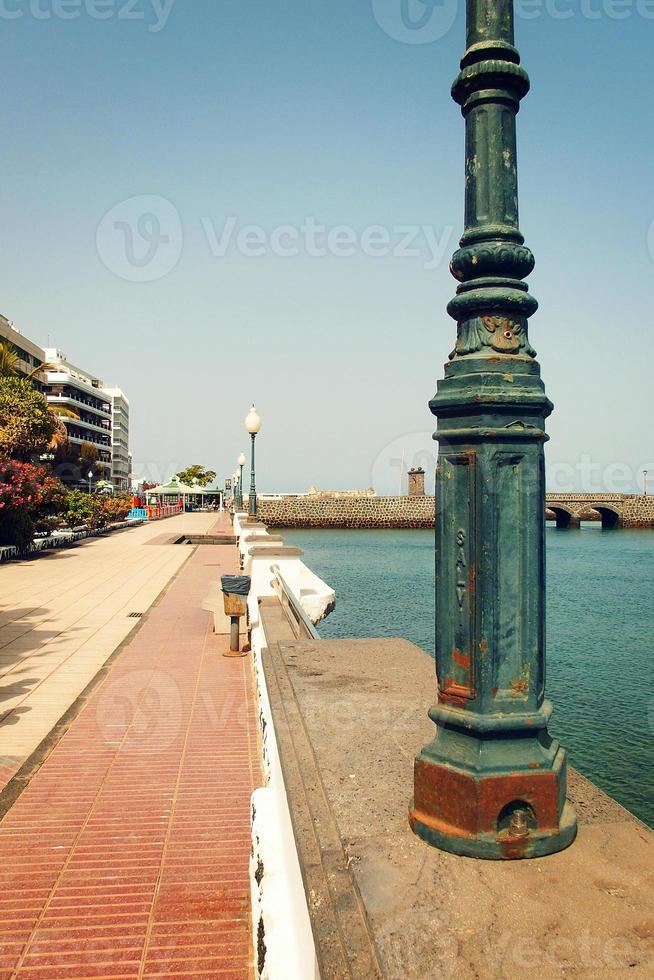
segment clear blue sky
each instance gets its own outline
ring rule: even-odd
[[[464,43],[463,1],[445,0],[435,6],[423,33],[402,26],[400,0],[191,0],[163,12],[154,0],[103,0],[89,12],[80,0],[1,0],[3,277],[0,308],[27,336],[61,347],[77,363],[124,387],[131,400],[135,471],[157,475],[196,461],[228,474],[246,441],[241,421],[254,398],[263,418],[257,462],[261,490],[376,486],[394,492],[402,448],[410,463],[434,426],[427,406],[454,340],[455,326],[444,309],[455,288],[446,264],[462,229],[463,120],[448,93]],[[651,411],[654,289],[654,260],[648,248],[648,230],[654,218],[654,139],[651,66],[654,49],[654,3],[584,0],[584,13],[566,0],[532,2],[517,22],[517,40],[533,85],[519,117],[521,226],[538,263],[529,285],[541,304],[530,331],[556,411],[550,423],[549,472],[555,487],[634,489],[643,465],[654,469]],[[343,254],[317,255],[304,227],[307,218],[319,225],[351,228],[331,241]],[[417,256],[398,255],[403,226],[428,226],[412,243]],[[136,263],[126,264],[127,227],[140,208],[147,217],[131,240]],[[270,235],[284,225],[276,243],[243,237],[249,224]],[[150,267],[146,260],[158,233],[169,238]],[[409,16],[430,15],[420,0],[409,0]],[[229,218],[235,231],[220,255],[221,235]]]

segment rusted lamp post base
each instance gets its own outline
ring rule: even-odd
[[[452,709],[432,709],[429,716],[440,725],[438,737],[414,761],[414,796],[410,811],[410,824],[415,833],[432,846],[465,856],[501,860],[541,857],[565,849],[575,838],[577,828],[575,814],[565,799],[566,767],[565,751],[548,735],[546,725],[552,708],[545,702],[538,729],[538,720],[530,716],[530,734],[524,738],[525,718],[514,716],[501,734],[496,735],[471,732],[466,719],[461,719],[461,728],[455,729]],[[452,759],[465,757],[477,769],[453,765]],[[518,736],[507,748],[512,735]]]

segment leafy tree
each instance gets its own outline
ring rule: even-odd
[[[41,480],[38,502],[31,515],[35,531],[49,533],[63,524],[63,517],[67,507],[68,492],[60,480],[43,470]]]
[[[131,495],[124,493],[115,493],[110,496],[106,497],[101,500],[101,504],[105,512],[110,523],[123,521],[132,508],[133,502]]]
[[[109,517],[103,506],[103,502],[100,498],[78,490],[73,490],[68,495],[65,515],[66,523],[71,527],[84,525],[90,528],[98,528],[106,526],[109,521]]]
[[[99,453],[97,447],[92,443],[86,441],[82,443],[79,456],[81,466],[86,468],[93,467],[97,462]]]
[[[183,483],[191,485],[195,479],[200,487],[206,487],[216,479],[216,472],[209,470],[198,464],[193,464],[177,474],[178,479]]]
[[[50,445],[57,429],[57,421],[43,395],[35,389],[29,380],[17,377],[0,377],[0,455],[26,461],[32,457],[44,452]]]
[[[71,443],[67,438],[57,446],[52,449],[54,456],[52,467],[55,474],[67,485],[79,483],[82,475],[79,463],[79,447]]]
[[[49,369],[52,366],[45,363],[40,364],[27,374],[25,378],[20,378],[17,367],[20,358],[17,349],[9,341],[1,341],[0,346],[0,378],[27,381],[31,382],[33,378],[41,372]],[[78,420],[79,416],[75,411],[60,405],[50,405],[44,397],[47,408],[51,415],[53,428],[52,436],[46,448],[55,451],[67,441],[68,436],[64,419]]]

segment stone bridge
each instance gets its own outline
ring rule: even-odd
[[[619,494],[614,493],[604,494],[578,493],[548,493],[546,499],[546,515],[548,520],[555,520],[558,528],[578,528],[582,520],[601,520],[603,528],[636,527],[654,527],[654,496]]]

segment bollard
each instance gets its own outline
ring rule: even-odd
[[[240,617],[247,614],[247,598],[251,581],[249,576],[226,575],[221,577],[221,586],[223,593],[225,614],[230,617],[230,650],[223,655],[234,657],[242,656],[246,654],[240,651]]]
[[[232,615],[230,618],[231,623],[230,628],[230,652],[240,652],[239,638],[240,636],[240,616]]]

